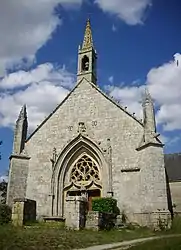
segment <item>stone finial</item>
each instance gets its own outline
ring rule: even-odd
[[[18,121],[24,119],[28,118],[27,117],[26,104],[24,104],[20,111],[18,118]]]
[[[86,25],[86,27],[84,37],[82,48],[82,49],[86,49],[92,47],[93,47],[93,43],[92,32],[91,28],[90,19],[88,19]]]
[[[142,144],[151,143],[162,145],[160,144],[162,143],[157,140],[158,134],[156,133],[156,129],[155,114],[153,102],[150,94],[147,88],[146,88],[144,93],[142,107],[143,105],[143,116],[144,132],[143,139],[141,143],[142,146]]]
[[[153,104],[153,102],[152,98],[148,89],[148,86],[147,88],[146,86],[145,91],[143,95],[143,107],[146,103],[150,103]]]
[[[143,98],[143,107],[144,121],[145,129],[151,133],[155,133],[156,132],[155,115],[153,102],[150,94],[148,90],[148,88],[146,88],[145,91]]]

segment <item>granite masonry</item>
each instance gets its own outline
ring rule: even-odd
[[[11,207],[14,198],[35,200],[37,208],[37,219],[44,217],[61,217],[66,219],[66,205],[70,196],[74,197],[83,195],[87,198],[89,210],[91,210],[91,202],[94,197],[104,197],[111,196],[117,199],[120,211],[124,211],[130,220],[143,225],[155,222],[154,216],[149,216],[149,223],[145,218],[145,214],[156,214],[161,217],[169,217],[170,213],[168,209],[167,189],[164,162],[163,145],[156,130],[154,110],[152,99],[148,91],[146,91],[143,100],[143,121],[141,121],[100,90],[97,84],[96,62],[97,56],[93,43],[90,21],[88,19],[86,27],[83,44],[79,47],[78,56],[78,63],[77,82],[74,88],[63,101],[37,128],[27,139],[27,117],[26,106],[23,107],[16,123],[13,152],[10,158],[10,165],[7,202]]]

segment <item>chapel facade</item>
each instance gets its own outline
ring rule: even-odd
[[[164,163],[163,146],[156,131],[155,117],[153,103],[150,94],[146,90],[143,102],[143,121],[139,120],[125,108],[101,91],[98,86],[96,69],[97,53],[94,47],[93,42],[90,20],[87,20],[83,44],[79,46],[78,55],[77,84],[62,102],[37,128],[27,139],[27,126],[28,128],[26,106],[23,106],[16,123],[12,156],[10,156],[10,165],[7,202],[11,207],[15,198],[24,198],[35,200],[37,204],[37,217],[50,216],[64,217],[65,202],[66,196],[79,196],[86,193],[90,211],[93,197],[113,197],[117,200],[120,211],[124,211],[130,220],[144,225],[145,214],[169,215],[167,193],[167,186]]]

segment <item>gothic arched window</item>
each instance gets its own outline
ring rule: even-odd
[[[89,69],[89,58],[85,55],[82,60],[82,71],[88,71]]]
[[[95,180],[98,181],[100,180],[98,167],[92,159],[86,155],[85,155],[79,159],[74,165],[72,169],[71,176],[70,175],[70,180],[74,182],[83,182]]]

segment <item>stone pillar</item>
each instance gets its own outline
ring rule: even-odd
[[[75,196],[69,196],[66,198],[65,209],[65,219],[66,227],[69,227],[67,228],[78,230],[85,227],[86,216],[87,204],[87,200],[85,197]]]
[[[13,205],[13,200],[17,198],[19,199],[19,198],[23,199],[26,197],[27,179],[28,173],[29,161],[30,157],[26,155],[22,154],[20,155],[11,155],[10,160],[10,164],[9,175],[7,191],[7,197],[6,202],[11,208]]]
[[[23,226],[24,222],[24,202],[22,201],[17,201],[15,202],[14,203],[12,209],[12,224],[15,226]]]
[[[103,223],[101,223],[102,219],[102,213],[101,213],[97,211],[89,211],[87,216],[86,225],[86,229],[89,229],[98,231],[100,229],[100,225]]]
[[[30,221],[35,221],[36,219],[36,201],[25,199],[15,199],[13,204],[12,211],[12,222],[14,226],[23,226],[25,222]]]

